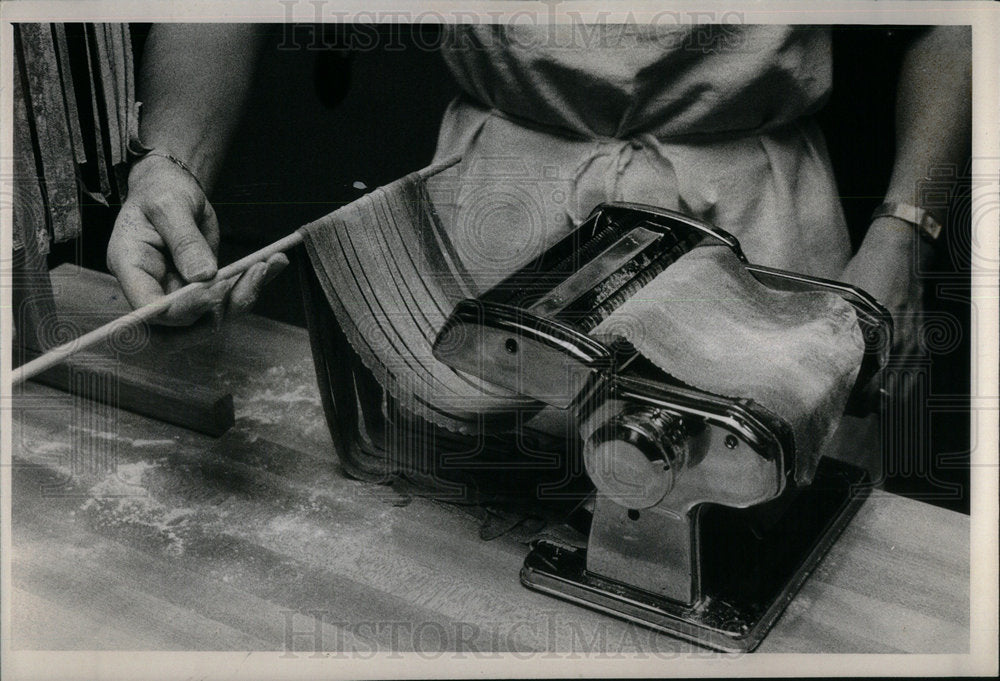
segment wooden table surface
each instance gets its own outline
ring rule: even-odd
[[[517,580],[529,530],[520,527],[490,542],[479,539],[482,509],[450,505],[344,477],[338,469],[316,389],[306,331],[250,315],[182,353],[180,341],[158,340],[141,359],[158,370],[233,392],[237,425],[220,439],[206,436],[27,383],[13,401],[12,647],[18,649],[284,650],[290,639],[295,650],[372,652],[401,650],[659,652],[691,650],[690,644],[527,590]],[[969,644],[969,517],[912,500],[875,492],[784,613],[758,650],[770,652],[967,652]],[[113,281],[63,266],[55,275],[59,309],[86,327],[125,307]]]

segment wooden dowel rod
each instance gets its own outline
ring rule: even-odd
[[[243,273],[258,262],[263,262],[275,254],[289,250],[303,241],[303,235],[297,231],[257,251],[219,269],[215,277],[208,281],[191,283],[146,305],[136,309],[93,330],[75,339],[54,348],[13,370],[12,375],[12,385],[17,385],[58,364],[76,353],[90,348],[108,339],[116,333],[130,326],[146,322],[156,317],[178,301],[198,291],[206,289],[218,282]]]
[[[205,289],[220,281],[243,273],[256,263],[265,261],[275,254],[286,251],[303,242],[303,234],[298,230],[283,238],[219,269],[215,277],[208,281],[191,283],[148,304],[118,318],[73,340],[56,347],[13,370],[12,375],[12,387],[58,364],[74,354],[107,340],[115,333],[130,326],[146,322],[156,317],[177,301],[197,291]],[[458,163],[461,157],[454,157],[423,169],[418,174],[424,178],[429,177]]]

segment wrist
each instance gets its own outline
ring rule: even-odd
[[[140,162],[147,167],[154,165],[146,159],[158,158],[174,165],[192,178],[202,191],[207,195],[213,176],[215,164],[215,157],[207,151],[210,145],[183,136],[171,135],[147,117],[139,116],[141,103],[137,102],[135,119],[140,123],[131,132],[128,146],[132,159],[131,168],[139,167]]]
[[[141,160],[152,158],[159,158],[172,164],[183,172],[198,185],[199,189],[207,196],[207,190],[196,172],[182,159],[163,149],[149,149],[143,151]]]
[[[874,209],[872,216],[872,220],[885,217],[896,218],[910,225],[920,237],[932,243],[939,238],[943,230],[941,223],[931,212],[922,207],[904,202],[888,199]]]
[[[881,255],[895,261],[912,263],[917,271],[925,271],[933,256],[933,248],[927,239],[921,237],[911,223],[896,217],[884,216],[872,219],[860,249]]]
[[[129,195],[136,191],[147,195],[149,191],[159,194],[168,186],[175,191],[182,191],[190,196],[192,200],[207,200],[207,194],[196,177],[163,155],[156,153],[146,153],[134,158],[130,166],[128,178]]]
[[[864,239],[863,245],[876,244],[885,247],[900,249],[910,249],[919,239],[912,224],[898,218],[886,216],[872,218]]]

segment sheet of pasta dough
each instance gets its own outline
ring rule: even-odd
[[[853,307],[836,294],[817,292],[787,292],[770,289],[753,277],[727,247],[713,245],[696,248],[677,261],[602,322],[592,333],[624,336],[648,359],[682,382],[719,395],[752,399],[786,420],[792,428],[796,445],[796,482],[809,482],[815,471],[820,451],[836,429],[863,358],[864,343]]]

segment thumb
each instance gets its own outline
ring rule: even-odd
[[[174,265],[183,278],[189,282],[210,280],[218,270],[215,256],[210,245],[198,227],[192,214],[179,205],[169,205],[154,212],[150,219],[156,230],[163,238],[170,252]]]

